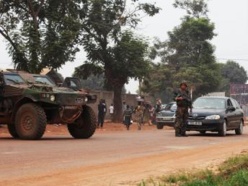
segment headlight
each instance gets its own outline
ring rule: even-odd
[[[53,103],[55,100],[55,95],[51,95],[50,98],[50,99]]]
[[[211,115],[209,116],[208,116],[204,119],[209,120],[219,120],[220,119],[220,115]]]
[[[88,102],[88,97],[85,97],[85,102]]]

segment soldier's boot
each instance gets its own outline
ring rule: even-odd
[[[127,128],[128,131],[130,126],[129,124],[126,126]]]
[[[176,127],[175,132],[175,136],[177,137],[181,137],[181,133],[179,128],[178,130]]]
[[[188,137],[188,135],[186,135],[186,131],[187,130],[183,129],[181,131],[181,136],[186,137]]]

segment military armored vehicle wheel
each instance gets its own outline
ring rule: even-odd
[[[13,124],[8,124],[8,130],[10,134],[13,138],[19,138],[19,136],[16,131],[15,125]]]
[[[81,115],[74,123],[66,125],[68,126],[68,130],[71,135],[72,136],[77,139],[86,139],[91,137],[94,133],[96,129],[96,119],[94,111],[88,106],[84,106],[83,108],[83,112]]]
[[[22,139],[35,140],[40,139],[43,135],[45,131],[47,122],[45,113],[43,109],[38,105],[32,103],[29,103],[22,105],[18,110],[16,114],[15,121],[15,125],[16,131],[20,138]]]

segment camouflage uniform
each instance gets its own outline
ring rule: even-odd
[[[175,93],[175,100],[177,103],[176,117],[175,126],[175,135],[178,136],[186,136],[186,125],[189,113],[188,114],[188,109],[191,108],[192,108],[190,95],[188,90],[183,90],[179,89],[178,92]],[[177,97],[181,97],[184,99],[182,100],[176,100]]]

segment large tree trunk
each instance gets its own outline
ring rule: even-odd
[[[115,86],[113,87],[114,95],[114,113],[113,122],[122,122],[123,120],[122,102],[122,89],[124,85],[124,84],[122,85]]]

